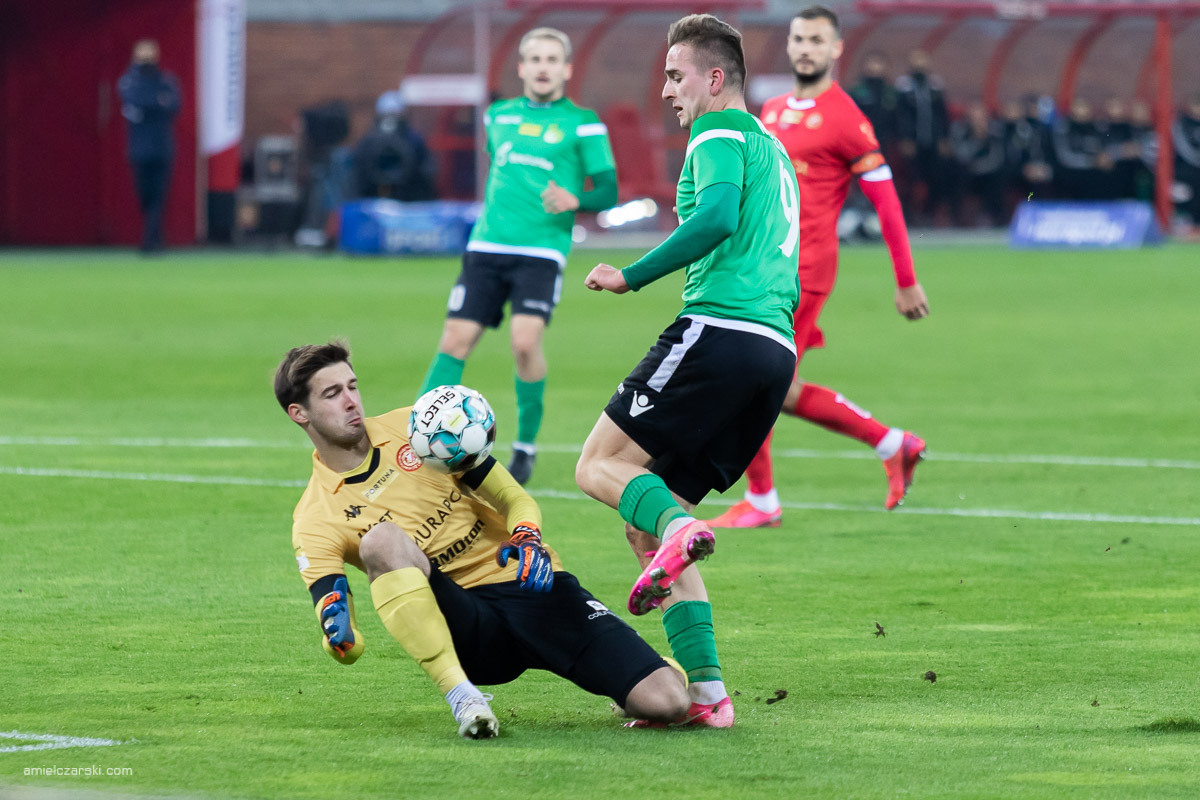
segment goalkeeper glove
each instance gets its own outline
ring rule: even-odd
[[[317,606],[317,614],[324,634],[323,648],[342,663],[350,664],[357,660],[365,647],[365,643],[360,633],[354,628],[353,602],[349,592],[347,579],[343,575],[334,581],[334,590],[322,597]]]
[[[517,562],[517,578],[521,588],[541,592],[548,592],[553,584],[553,569],[549,554],[542,545],[540,532],[536,526],[525,522],[516,526],[510,540],[498,549],[496,559],[500,566],[506,566],[510,557],[516,556]]]

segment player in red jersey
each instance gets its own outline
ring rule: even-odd
[[[893,265],[897,287],[894,298],[897,311],[909,320],[918,320],[930,314],[925,292],[915,277],[906,227],[892,177],[869,121],[846,92],[832,79],[831,68],[843,50],[837,15],[825,8],[816,5],[799,13],[791,22],[786,50],[796,76],[793,92],[766,101],[760,119],[784,144],[797,174],[800,191],[799,277],[803,293],[794,320],[795,343],[800,357],[807,349],[824,346],[824,337],[816,321],[835,282],[838,254],[836,223],[852,178],[857,178],[864,193],[876,208]],[[803,381],[797,373],[785,400],[783,412],[854,438],[874,448],[882,460],[888,480],[887,509],[901,504],[926,445],[923,440],[908,431],[885,425],[832,389]],[[745,473],[749,483],[746,498],[709,523],[715,527],[775,527],[781,523],[781,506],[773,483],[769,436]]]

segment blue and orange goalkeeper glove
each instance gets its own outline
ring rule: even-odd
[[[366,644],[354,626],[353,602],[349,592],[347,579],[343,576],[336,579],[333,590],[321,598],[316,608],[318,617],[324,636],[323,647],[342,663],[349,664],[354,663],[362,652]]]
[[[541,592],[548,592],[553,584],[553,568],[549,554],[542,545],[540,530],[530,523],[523,523],[516,526],[509,541],[498,549],[496,559],[500,566],[506,566],[510,557],[516,556],[517,562],[517,579],[521,588]]]

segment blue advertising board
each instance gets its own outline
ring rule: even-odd
[[[465,249],[470,232],[479,214],[480,204],[475,202],[441,201],[406,203],[384,198],[350,201],[341,207],[339,247],[345,253],[371,255],[410,254],[458,254]]]
[[[1036,201],[1020,204],[1010,226],[1010,246],[1018,248],[1134,248],[1159,243],[1162,238],[1152,207],[1146,203],[1138,201],[1077,202]]]

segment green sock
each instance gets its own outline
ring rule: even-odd
[[[689,682],[715,681],[723,679],[716,649],[713,627],[711,605],[704,601],[681,601],[667,608],[662,617],[662,623],[674,656],[687,673]]]
[[[618,506],[619,513],[624,520],[640,530],[651,533],[661,540],[666,524],[679,517],[687,516],[687,512],[678,504],[670,491],[660,477],[651,473],[647,473],[636,477],[628,483],[622,493]]]
[[[515,382],[518,416],[517,436],[516,440],[523,443],[532,445],[539,431],[542,420],[544,408],[543,399],[545,384],[545,379],[537,381],[526,382],[516,377]]]
[[[431,363],[417,396],[419,397],[434,388],[443,385],[460,385],[465,365],[465,361],[454,357],[446,353],[438,352]]]

